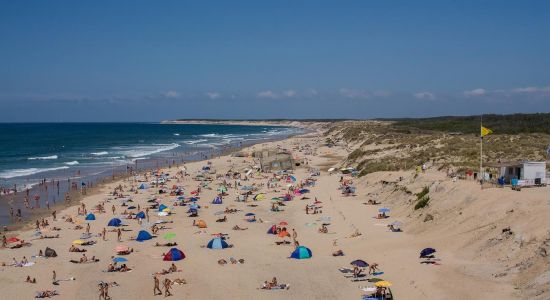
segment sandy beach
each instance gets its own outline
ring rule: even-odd
[[[0,249],[0,292],[7,298],[33,298],[37,291],[57,290],[56,299],[95,299],[99,296],[98,282],[117,283],[108,289],[111,299],[143,298],[153,300],[153,277],[156,272],[169,269],[172,262],[163,260],[163,255],[172,247],[156,247],[155,243],[168,243],[163,237],[166,233],[176,233],[172,240],[185,255],[185,259],[174,262],[179,271],[159,276],[161,284],[165,278],[185,280],[186,284],[174,284],[171,291],[175,298],[198,299],[230,298],[238,299],[359,299],[367,293],[360,288],[376,286],[368,280],[376,277],[391,282],[391,290],[395,299],[512,299],[521,292],[515,288],[521,279],[510,275],[495,276],[508,267],[510,273],[521,272],[513,268],[514,260],[504,261],[498,251],[516,251],[513,247],[529,248],[529,245],[514,246],[518,238],[500,242],[509,244],[480,252],[478,246],[507,226],[523,234],[520,242],[530,244],[546,234],[544,215],[550,213],[547,203],[550,187],[521,191],[521,202],[516,193],[508,189],[493,189],[481,190],[476,182],[464,180],[455,181],[433,167],[418,175],[414,171],[378,172],[359,178],[327,172],[330,167],[338,167],[350,150],[346,145],[326,146],[319,131],[285,140],[255,145],[244,149],[244,153],[273,148],[285,149],[308,162],[292,171],[296,183],[278,175],[275,187],[267,188],[266,184],[274,174],[251,172],[245,180],[245,171],[257,164],[252,157],[223,156],[206,161],[187,163],[184,168],[190,176],[175,176],[183,167],[161,170],[170,175],[166,185],[169,192],[173,185],[184,188],[184,196],[187,200],[202,182],[194,179],[208,163],[213,181],[204,183],[197,202],[201,207],[197,218],[188,217],[188,206],[174,206],[177,196],[158,193],[159,188],[153,187],[130,192],[141,184],[129,178],[102,186],[99,193],[83,198],[81,204],[97,218],[87,222],[84,214],[78,215],[79,205],[57,212],[57,220],[47,217],[49,225],[40,230],[41,234],[51,236],[59,234],[59,238],[43,239],[31,228],[6,233],[7,238],[16,237],[31,243],[19,249]],[[211,204],[224,180],[231,184],[237,180],[222,176],[230,171],[239,173],[241,186],[255,185],[259,187],[246,202],[236,202],[237,196],[243,190],[229,187],[222,204]],[[299,244],[311,249],[312,257],[308,259],[289,259],[294,249],[291,237],[285,238],[291,243],[276,245],[283,238],[266,233],[269,228],[282,222],[290,233],[295,230]],[[139,212],[122,207],[122,199],[132,199],[127,205],[140,206],[142,211],[154,202],[168,206],[172,214],[158,217],[158,209],[149,209],[150,223],[139,225],[137,219],[126,219],[122,211]],[[77,264],[68,261],[81,259],[82,253],[68,252],[70,245],[85,232],[86,224],[90,224],[91,240],[97,243],[90,246],[75,246],[85,249],[87,258],[95,257],[99,262]],[[378,264],[380,275],[355,278],[349,273],[340,272],[340,268],[354,269],[350,262],[357,259]],[[439,202],[421,213],[410,209],[411,192],[417,193],[425,186],[430,186],[430,196]],[[297,187],[308,179],[316,184],[305,188],[310,191],[284,202],[280,212],[272,212],[272,198],[285,195],[289,187]],[[131,272],[106,272],[119,244],[133,249],[133,253],[123,256]],[[141,230],[151,231],[150,225],[156,221],[166,221],[153,239],[140,242],[129,239]],[[233,248],[216,250],[206,248],[207,243],[219,233],[227,234],[226,240]],[[436,259],[431,263],[422,263],[418,252],[427,247],[437,248]],[[123,221],[122,241],[117,241],[116,227],[107,227],[109,220],[116,216]],[[344,196],[340,188],[342,177],[353,182],[356,195]],[[282,289],[261,289],[263,282],[274,278],[290,287]],[[58,256],[53,258],[35,257],[47,247],[54,249]],[[391,232],[386,225],[396,221],[402,222],[402,232]],[[379,207],[389,207],[389,218],[377,219]],[[23,267],[10,266],[14,260],[19,263],[24,257],[35,264]],[[123,187],[124,197],[117,199],[111,193],[119,185]],[[318,206],[318,214],[305,214],[307,204]],[[208,228],[201,229],[192,225],[194,220],[204,220]],[[98,203],[104,203],[105,212],[93,212]],[[256,222],[248,222],[246,213],[255,213]],[[318,231],[323,223],[329,223],[326,234]],[[435,221],[424,222],[427,213],[435,215]],[[379,201],[381,205],[365,205],[370,198]],[[252,197],[261,193],[266,198],[255,202]],[[58,282],[52,285],[52,273],[55,269]],[[217,213],[226,209],[237,209],[235,213]],[[107,231],[106,241],[99,235],[105,227]],[[25,283],[26,277],[36,278],[36,283]],[[320,176],[310,176],[313,169],[320,170]],[[336,250],[342,250],[343,256],[332,256]],[[531,212],[538,217],[525,221]],[[215,222],[224,215],[227,222]],[[236,225],[247,230],[231,230]],[[223,266],[217,262],[221,259],[228,261]],[[231,258],[245,262],[233,264]],[[74,222],[65,221],[70,216]]]

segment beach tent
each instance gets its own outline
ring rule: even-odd
[[[115,218],[111,219],[108,223],[108,226],[117,227],[118,227],[122,225],[122,221],[121,220],[117,218]]]
[[[148,189],[149,187],[149,185],[145,183],[143,183],[137,188],[142,189]]]
[[[146,217],[145,213],[142,211],[136,214],[136,218],[143,219]]]
[[[160,204],[158,210],[160,212],[164,211],[164,209],[168,208],[166,205],[162,204]]]
[[[148,232],[144,230],[140,230],[142,231],[139,231],[137,238],[136,236],[136,241],[142,242],[143,241],[148,240],[152,238],[152,235]]]
[[[197,210],[201,207],[195,203],[194,203],[189,206],[191,210],[192,209]]]
[[[180,250],[176,248],[172,248],[164,255],[163,260],[164,261],[177,261],[181,260],[185,258],[185,254]]]
[[[218,237],[213,239],[207,244],[207,248],[214,249],[224,249],[229,247],[229,245],[222,239]]]
[[[203,220],[199,220],[196,222],[196,226],[200,228],[207,228],[207,225],[205,221]]]
[[[266,197],[265,194],[261,193],[259,194],[258,194],[253,198],[254,200],[259,201],[265,200]]]
[[[92,220],[96,220],[96,218],[94,214],[93,213],[89,213],[86,217],[85,220],[92,221]]]
[[[420,253],[420,258],[424,258],[436,252],[437,251],[433,248],[427,248],[423,249]]]
[[[45,257],[57,257],[57,255],[56,251],[48,247],[47,246],[44,252]]]
[[[303,246],[300,246],[296,248],[294,252],[292,252],[290,257],[296,259],[307,259],[312,257],[312,253],[310,249]]]
[[[220,197],[216,197],[212,202],[212,204],[222,204],[222,198]]]
[[[267,234],[273,234],[273,235],[277,234],[276,229],[276,225],[273,225],[268,229]]]

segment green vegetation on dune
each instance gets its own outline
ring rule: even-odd
[[[500,115],[493,114],[483,115],[483,126],[491,129],[496,134],[544,133],[550,134],[550,113],[538,113],[536,114],[522,114]],[[397,127],[411,127],[423,130],[428,130],[448,132],[473,133],[478,134],[480,130],[480,115],[476,116],[448,116],[428,118],[408,119],[385,119],[389,121],[395,121],[394,125]]]

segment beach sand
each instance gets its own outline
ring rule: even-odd
[[[374,285],[367,281],[353,282],[338,270],[356,259],[378,263],[383,274],[378,276],[393,283],[391,289],[396,299],[511,299],[518,294],[516,277],[494,277],[494,273],[501,272],[507,262],[491,259],[492,252],[480,253],[478,245],[507,225],[535,236],[543,234],[544,219],[535,219],[531,225],[519,218],[507,217],[506,212],[512,209],[517,214],[538,209],[537,215],[550,212],[542,199],[550,192],[549,188],[526,190],[518,194],[507,189],[482,190],[472,181],[454,182],[444,174],[431,169],[415,178],[413,171],[379,172],[355,180],[356,196],[344,197],[338,189],[340,175],[326,172],[329,166],[338,165],[338,160],[348,154],[348,150],[340,146],[329,148],[323,145],[324,138],[316,132],[305,135],[249,147],[246,151],[277,146],[293,150],[294,154],[309,159],[309,167],[320,167],[321,174],[305,201],[298,198],[287,202],[283,212],[272,212],[270,198],[283,195],[287,184],[281,181],[278,193],[264,187],[259,191],[266,193],[266,201],[235,202],[235,189],[230,189],[222,205],[211,205],[220,181],[216,180],[200,194],[200,216],[209,226],[202,232],[192,225],[193,219],[186,216],[187,207],[174,207],[172,216],[158,217],[155,210],[150,210],[151,222],[159,219],[171,221],[157,238],[140,243],[128,239],[142,228],[133,220],[128,220],[122,243],[117,241],[116,233],[108,232],[106,242],[95,236],[96,245],[84,247],[88,258],[94,256],[100,259],[99,263],[73,264],[68,260],[80,258],[81,254],[67,252],[72,242],[85,231],[71,229],[76,225],[63,221],[62,216],[73,216],[85,227],[84,216],[77,216],[77,206],[58,212],[57,222],[48,217],[50,225],[62,228],[59,232],[43,231],[48,234],[61,234],[58,239],[31,240],[34,230],[26,229],[16,232],[8,232],[8,236],[17,236],[31,242],[33,246],[16,249],[0,249],[0,261],[8,264],[25,256],[36,264],[29,267],[0,266],[0,292],[5,299],[30,299],[40,290],[58,290],[57,299],[98,299],[98,281],[117,282],[119,286],[108,289],[112,299],[153,299],[153,273],[170,268],[170,262],[162,261],[162,253],[168,251],[169,247],[154,247],[155,242],[166,242],[162,237],[167,231],[176,233],[177,248],[185,252],[186,258],[175,263],[181,272],[163,275],[159,278],[184,278],[187,284],[173,286],[174,299],[358,299],[364,294],[358,287]],[[288,259],[294,246],[274,244],[280,238],[266,233],[270,226],[281,221],[289,222],[287,228],[296,230],[300,244],[313,250],[313,258],[300,260]],[[409,191],[418,192],[424,185],[435,185],[431,197],[443,203],[427,208],[436,218],[431,222],[424,222],[425,212],[414,211],[406,204],[412,197],[395,186],[405,186]],[[131,272],[105,272],[116,247],[121,244],[134,248],[134,253],[126,256]],[[223,174],[231,167],[240,170],[255,164],[252,158],[224,156],[210,160],[218,174]],[[119,183],[129,189],[133,182],[126,180],[103,185],[99,193],[86,197],[82,201],[89,210],[98,203],[113,197],[107,196]],[[158,189],[150,188],[131,195],[134,205],[147,206],[147,200],[155,197],[170,207],[175,197],[156,193]],[[96,213],[97,220],[90,222],[92,234],[100,233],[113,216],[110,208],[113,203],[117,206],[117,217],[122,211],[119,200],[106,203],[106,213]],[[212,250],[205,247],[213,233],[229,233],[228,242],[235,247],[221,250]],[[427,247],[436,248],[441,265],[420,264],[419,251]],[[391,210],[389,219],[375,219],[379,206],[363,205],[369,198],[375,198]],[[259,290],[263,282],[275,276],[282,283],[291,284],[288,290]],[[214,213],[227,207],[243,210],[227,216],[228,222],[217,224]],[[178,183],[174,180],[167,183],[185,186],[185,197],[200,184],[189,176]],[[312,203],[315,197],[322,202],[322,214],[305,214],[305,206]],[[30,258],[47,247],[56,249],[58,256],[54,258]],[[403,233],[390,232],[386,225],[396,220],[404,221]],[[256,175],[242,185],[265,183],[271,174]],[[193,162],[186,165],[188,172],[194,176],[206,162]],[[322,217],[330,217],[329,234],[318,233]],[[308,168],[300,167],[293,172],[299,182],[309,176]],[[218,265],[218,259],[245,259],[244,264]],[[264,222],[250,223],[244,220],[249,211]],[[74,277],[75,281],[62,281],[53,286],[51,278],[54,269],[59,280]],[[307,144],[311,145],[312,154],[296,151]],[[340,248],[346,256],[334,257],[330,254]],[[28,275],[37,279],[37,284],[23,282]],[[230,230],[235,225],[249,229],[241,231]],[[483,230],[484,226],[495,226],[491,232]],[[518,201],[517,194],[531,205]],[[350,237],[357,229],[361,236]],[[177,171],[163,169],[172,175]],[[396,183],[382,185],[381,181]]]

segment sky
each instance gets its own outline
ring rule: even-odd
[[[135,1],[0,1],[0,122],[155,121],[179,118],[220,118],[255,119],[278,118],[382,118],[451,115],[473,115],[488,113],[550,112],[550,1],[409,1]]]

